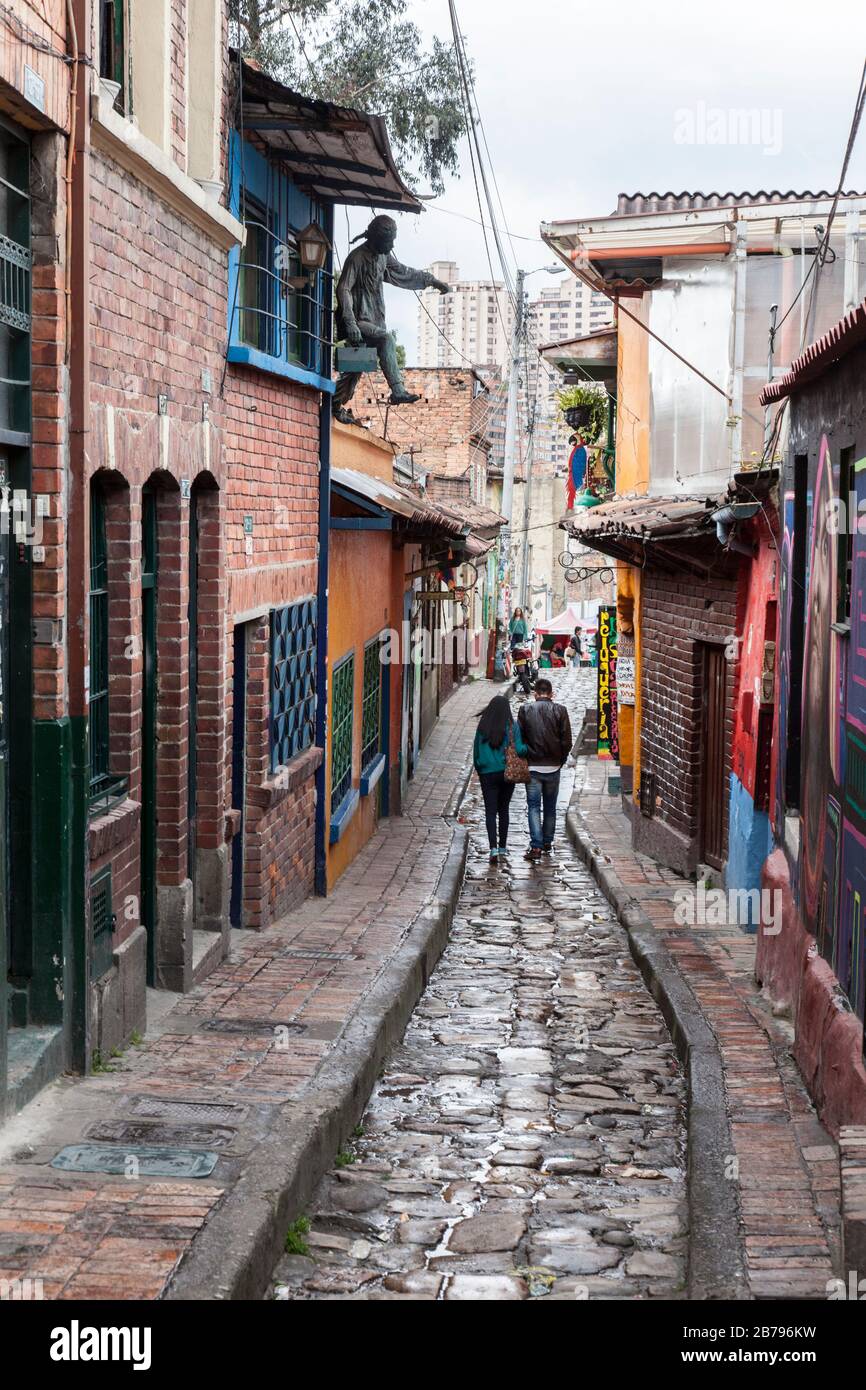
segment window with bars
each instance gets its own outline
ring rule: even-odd
[[[91,794],[97,794],[109,777],[109,698],[108,694],[109,628],[105,498],[98,484],[92,484],[90,499],[90,588],[89,611],[90,661],[89,732]]]
[[[315,597],[295,604],[272,610],[270,627],[271,665],[270,769],[274,772],[312,745],[315,739],[316,691],[317,612]]]
[[[378,756],[381,750],[381,722],[382,664],[381,660],[382,638],[377,636],[365,645],[364,656],[362,704],[362,730],[361,769],[368,767]]]
[[[99,482],[91,483],[90,500],[90,581],[89,604],[89,652],[90,676],[88,731],[90,778],[90,805],[93,812],[107,809],[117,797],[125,794],[126,780],[111,775],[110,759],[109,644],[109,600],[105,494]]]
[[[29,146],[0,124],[0,428],[24,435],[30,432],[30,353],[32,256],[30,247]]]
[[[312,220],[323,226],[327,218],[324,209],[297,187],[288,175],[235,132],[232,137],[232,158],[237,176],[237,189],[231,207],[247,228],[246,244],[233,259],[231,295],[232,310],[229,349],[230,360],[246,360],[231,354],[242,348],[252,349],[271,360],[275,371],[283,364],[330,378],[331,366],[333,287],[331,269],[319,271],[308,277],[302,274],[297,234]]]
[[[354,654],[349,654],[334,668],[332,676],[332,708],[331,715],[332,737],[331,770],[331,810],[332,816],[352,787],[352,765],[354,698]]]

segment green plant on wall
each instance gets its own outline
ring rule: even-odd
[[[587,382],[567,387],[557,393],[558,408],[563,415],[568,411],[574,409],[583,409],[588,412],[587,423],[578,427],[579,431],[586,441],[592,443],[597,443],[606,431],[608,416],[608,395],[603,386],[591,382]]]

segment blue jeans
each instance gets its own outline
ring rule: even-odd
[[[556,829],[556,809],[560,783],[561,769],[543,772],[531,771],[531,780],[527,785],[527,798],[530,841],[532,849],[541,849],[552,845]]]

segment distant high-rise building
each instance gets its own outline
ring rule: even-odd
[[[418,316],[417,365],[424,368],[491,364],[504,365],[507,361],[513,318],[512,302],[504,285],[501,281],[460,281],[457,263],[439,260],[429,267],[432,274],[453,287],[447,296],[430,289],[421,292]]]
[[[417,365],[424,368],[474,366],[492,386],[489,407],[490,470],[494,475],[502,469],[504,455],[505,401],[514,305],[502,281],[461,281],[458,264],[451,260],[431,263],[430,272],[453,287],[447,296],[427,289],[421,293],[418,315]],[[561,387],[561,377],[536,355],[535,348],[548,343],[578,337],[603,327],[612,321],[611,302],[572,276],[564,281],[545,286],[526,306],[528,345],[521,380],[518,414],[520,435],[519,459],[525,462],[530,422],[534,422],[532,451],[533,465],[541,474],[565,473],[569,451],[568,432],[556,407],[556,393]]]
[[[554,342],[580,337],[608,326],[613,322],[613,310],[609,299],[570,276],[565,282],[543,287],[527,308],[530,343],[537,347]],[[557,408],[556,393],[563,388],[561,376],[533,353],[529,354],[525,393],[531,409],[534,401],[535,423],[533,443],[533,467],[540,474],[565,474],[570,449],[568,429]]]

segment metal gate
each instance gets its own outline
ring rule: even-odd
[[[725,726],[726,722],[727,661],[723,647],[707,645],[704,650],[703,712],[702,725],[701,830],[701,861],[714,868],[721,870],[724,858],[725,807],[727,794]]]

